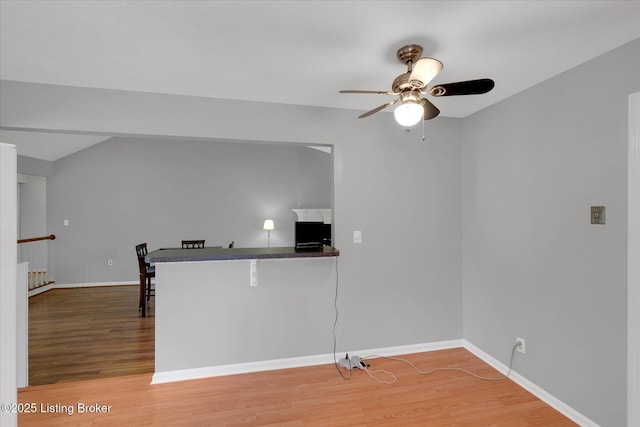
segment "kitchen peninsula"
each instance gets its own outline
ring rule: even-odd
[[[152,383],[156,383],[285,367],[316,356],[332,353],[333,344],[332,331],[335,314],[334,300],[336,292],[338,249],[328,247],[311,251],[297,251],[292,247],[276,248],[245,248],[161,249],[148,253],[148,260],[156,266],[155,314],[155,371]]]
[[[251,259],[295,258],[333,257],[339,255],[339,251],[332,247],[326,247],[316,250],[297,250],[292,247],[250,248],[234,248],[206,247],[199,249],[187,249],[175,248],[159,249],[148,254],[148,260],[154,263],[161,262],[213,261]]]

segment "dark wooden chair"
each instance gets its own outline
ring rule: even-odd
[[[205,240],[182,240],[182,248],[185,249],[195,249],[204,248],[205,246]]]
[[[152,286],[151,279],[155,277],[155,267],[150,265],[146,260],[147,252],[147,243],[136,245],[136,250],[140,274],[140,288],[139,307],[142,317],[146,317],[146,306],[148,301],[149,301],[153,291]]]

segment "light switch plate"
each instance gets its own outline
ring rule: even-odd
[[[591,209],[591,224],[605,224],[605,207],[603,206],[592,206]]]

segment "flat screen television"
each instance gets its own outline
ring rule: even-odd
[[[324,246],[332,246],[331,233],[332,235],[331,228],[331,224],[325,224],[327,223],[323,224],[324,233],[323,238],[323,242]]]
[[[297,221],[295,224],[295,250],[308,250],[321,249],[323,246],[323,240],[325,232],[324,222],[306,221]]]

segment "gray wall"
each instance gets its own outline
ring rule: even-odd
[[[18,238],[21,239],[39,237],[47,235],[46,200],[46,178],[41,176],[27,175],[19,174],[18,179]],[[48,249],[52,244],[50,240],[46,240],[35,242],[29,242],[18,245],[18,262],[29,262],[29,271],[43,270],[47,272],[47,277],[50,278],[50,271],[48,265]]]
[[[166,135],[251,141],[272,141],[302,144],[328,144],[334,146],[334,213],[335,245],[342,251],[338,261],[340,284],[338,304],[340,319],[337,331],[338,351],[414,344],[462,338],[461,243],[461,120],[442,118],[426,123],[427,142],[422,141],[420,132],[407,133],[395,125],[392,113],[381,113],[360,121],[354,111],[142,93],[42,85],[2,81],[0,124],[14,128],[62,130],[78,132],[101,132],[118,135]],[[362,230],[363,243],[358,245],[352,243],[353,230]],[[114,213],[129,201],[123,199],[118,205],[101,207]],[[324,352],[332,352],[333,342],[325,342]],[[327,332],[334,325],[328,321]]]
[[[135,244],[147,242],[150,249],[179,246],[182,239],[205,239],[208,246],[226,246],[234,240],[237,247],[259,247],[268,245],[266,233],[262,228],[264,218],[274,219],[277,228],[271,232],[271,246],[293,246],[295,214],[290,209],[301,207],[298,196],[304,194],[303,204],[331,207],[332,156],[304,146],[149,138],[113,138],[54,162],[54,175],[48,180],[48,223],[50,229],[57,237],[52,258],[52,272],[57,283],[71,283],[135,281],[138,273],[134,252]],[[113,266],[106,265],[109,259],[113,260]],[[63,225],[65,218],[70,222],[68,226]]]
[[[27,175],[31,175],[43,177],[51,177],[53,174],[53,162],[20,155],[17,158],[17,167],[18,173]]]
[[[18,238],[22,239],[45,236],[47,232],[46,209],[46,177],[30,175],[19,175],[18,180],[18,203],[19,215],[18,234]]]
[[[296,259],[257,259],[256,268],[257,286],[249,286],[249,260],[199,262],[195,263],[156,263],[156,295],[155,374],[169,373],[176,370],[213,367],[253,362],[261,362],[294,357],[331,354],[332,326],[335,315],[333,302],[335,295],[336,258],[300,258]],[[192,327],[206,324],[206,328]]]
[[[464,250],[463,286],[465,338],[506,364],[510,347],[518,336],[526,339],[527,354],[516,359],[515,369],[525,377],[603,426],[626,426],[626,278],[627,104],[629,94],[640,90],[640,40],[636,40],[464,120],[463,172]],[[590,206],[606,205],[606,225],[590,225]]]
[[[313,149],[303,146],[298,146],[298,153],[297,163],[298,171],[298,176],[305,179],[298,179],[298,191],[297,196],[298,208],[314,208],[318,209],[329,208],[332,206],[333,198],[333,156],[323,151],[317,149]]]

